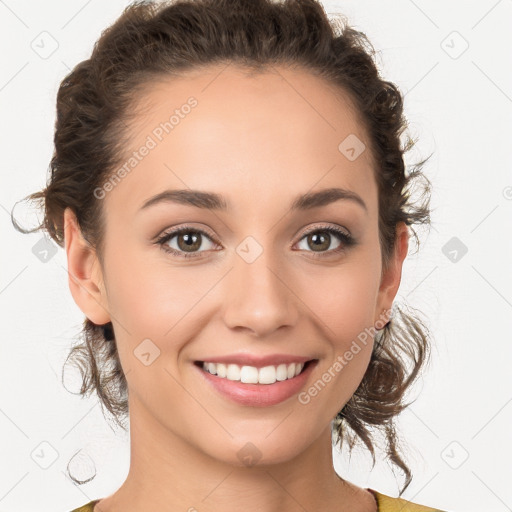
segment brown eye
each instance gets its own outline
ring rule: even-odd
[[[303,243],[302,247],[299,245],[299,249],[305,250],[306,252],[310,252],[329,255],[338,253],[355,244],[355,239],[347,232],[339,228],[332,226],[331,226],[309,230],[302,238],[298,244]],[[331,247],[333,240],[338,243],[334,247]]]
[[[327,233],[323,232],[315,232],[317,233],[310,234],[306,236],[307,242],[310,247],[315,247],[314,251],[319,250],[319,251],[326,250],[329,248],[331,241],[331,235]]]
[[[198,229],[187,228],[185,227],[164,234],[155,242],[158,244],[167,252],[179,257],[195,257],[200,256],[206,250],[213,248],[215,244],[207,233],[202,230]],[[205,240],[209,243],[206,244],[206,249],[204,248]],[[210,247],[207,246],[211,243]],[[203,248],[203,250],[198,249]]]
[[[182,234],[174,235],[177,237],[178,245],[179,249],[187,252],[190,251],[194,251],[199,249],[202,241],[201,238],[202,235],[197,232],[187,231]]]

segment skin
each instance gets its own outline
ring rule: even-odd
[[[319,358],[305,390],[320,378],[363,331],[380,323],[383,312],[390,309],[400,283],[403,262],[407,254],[409,233],[405,224],[398,225],[396,250],[387,269],[382,273],[378,228],[378,196],[369,149],[352,162],[337,149],[340,142],[353,133],[368,146],[368,139],[344,93],[304,70],[280,67],[266,70],[264,74],[248,76],[233,65],[222,65],[149,85],[139,105],[144,106],[130,124],[132,136],[126,155],[140,147],[155,127],[194,95],[199,104],[102,200],[106,215],[106,241],[103,267],[94,250],[84,241],[70,208],[65,211],[65,240],[71,294],[83,313],[96,324],[113,323],[121,361],[129,387],[131,461],[128,477],[119,490],[97,503],[95,511],[192,510],[234,512],[321,511],[375,511],[376,504],[372,494],[335,474],[332,457],[331,422],[359,386],[371,357],[373,336],[308,404],[299,403],[296,396],[271,407],[241,406],[214,392],[199,377],[192,361],[238,352],[262,354],[288,353]],[[189,188],[223,194],[233,211],[223,212],[166,202],[138,212],[144,201],[163,190]],[[203,236],[195,259],[171,255],[152,241],[159,233],[186,223],[215,235],[215,241]],[[298,194],[339,186],[356,192],[366,202],[367,212],[353,201],[342,200],[307,211],[290,212],[291,202]],[[317,250],[304,234],[305,228],[335,226],[348,230],[358,243],[337,254],[333,252],[343,242],[331,234],[331,241]],[[262,246],[263,253],[250,264],[238,255],[235,248],[249,235]],[[133,353],[147,337],[160,349],[160,355],[147,367]],[[261,453],[257,464],[249,468],[236,455],[250,441]],[[178,251],[178,235],[166,243]]]

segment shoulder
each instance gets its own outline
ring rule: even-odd
[[[93,512],[94,506],[100,499],[97,499],[92,501],[78,508],[72,510],[71,512]]]
[[[415,503],[401,498],[394,498],[369,488],[366,489],[375,496],[378,506],[378,512],[444,512],[442,510]],[[71,511],[72,512],[93,512],[94,506],[100,499],[96,499],[82,506]]]
[[[402,498],[395,498],[381,493],[375,490],[368,488],[367,490],[371,492],[375,496],[378,506],[378,512],[444,512],[442,510],[415,503]]]

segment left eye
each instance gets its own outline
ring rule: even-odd
[[[352,237],[347,233],[337,228],[331,227],[326,227],[324,228],[317,228],[306,233],[301,239],[299,243],[304,240],[306,247],[315,247],[315,250],[309,252],[322,253],[336,253],[352,244]],[[335,248],[328,250],[321,250],[323,249],[327,249],[331,244],[333,236],[338,239],[338,244]]]

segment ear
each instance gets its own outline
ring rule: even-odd
[[[385,313],[391,310],[393,302],[400,285],[401,279],[403,262],[408,252],[409,231],[407,225],[403,222],[399,222],[396,228],[395,249],[390,258],[388,268],[383,270],[378,296],[376,314],[379,316],[375,319],[375,323],[382,325],[388,321],[390,317]]]
[[[102,325],[110,321],[110,317],[105,293],[101,268],[96,252],[84,238],[75,215],[71,208],[67,207],[64,212],[64,226],[65,248],[67,254],[69,283],[71,293],[76,303],[89,320],[98,325]]]

